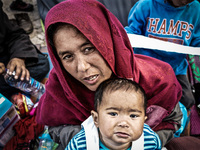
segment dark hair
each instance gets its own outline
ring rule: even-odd
[[[103,95],[106,92],[110,92],[110,93],[118,90],[122,90],[126,91],[130,90],[135,92],[139,92],[142,96],[144,100],[144,108],[145,114],[146,116],[147,100],[146,95],[144,90],[139,84],[134,81],[128,79],[122,78],[116,78],[114,79],[109,79],[102,82],[97,89],[95,93],[94,110],[97,111],[97,107],[101,104]]]
[[[70,24],[61,22],[56,22],[58,23],[53,24],[48,27],[47,32],[48,39],[47,39],[53,50],[54,51],[55,51],[55,47],[54,38],[55,33],[61,28],[64,27],[72,28],[76,30],[78,34],[79,33],[81,32],[74,26]]]

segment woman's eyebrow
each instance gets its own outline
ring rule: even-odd
[[[79,46],[82,47],[90,44],[91,45],[92,45],[90,41],[88,40],[86,41],[82,44]]]
[[[67,53],[69,53],[69,51],[65,50],[67,51],[59,51],[58,55],[61,56],[62,56]]]

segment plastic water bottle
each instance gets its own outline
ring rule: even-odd
[[[48,133],[44,133],[42,136],[41,138],[40,136],[40,141],[38,150],[52,150],[53,148],[54,143],[49,134]]]
[[[47,128],[44,133],[43,133],[41,137],[39,137],[40,141],[39,144],[39,146],[38,150],[53,150],[54,148],[54,142],[51,138],[48,132],[48,128]]]
[[[45,87],[44,84],[43,84],[36,80],[31,77],[30,78],[29,80],[25,80],[21,81],[20,78],[20,77],[17,79],[14,78],[15,74],[15,72],[14,70],[11,76],[8,72],[9,72],[8,69],[4,75],[4,78],[7,83],[11,86],[16,88],[36,98],[36,101],[38,101],[45,91]]]

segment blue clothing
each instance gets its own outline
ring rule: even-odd
[[[99,150],[110,150],[104,145],[103,144],[99,139],[99,145],[100,143],[99,148]],[[129,150],[131,150],[131,148],[126,149]]]
[[[184,6],[176,8],[172,6],[165,0],[140,0],[131,8],[128,18],[128,25],[125,29],[127,33],[137,34],[146,36],[152,38],[160,39],[166,41],[172,42],[183,45],[196,47],[200,47],[200,3],[196,0]],[[187,71],[188,64],[186,58],[186,54],[182,54],[173,52],[160,51],[156,50],[143,49],[135,48],[134,53],[142,54],[150,56],[164,61],[170,64],[174,70],[176,75],[186,75]]]
[[[160,150],[161,148],[161,142],[157,134],[146,124],[144,124],[143,132],[144,134],[144,150]],[[65,149],[66,150],[86,150],[86,142],[85,131],[83,127],[81,130],[81,131],[74,136]],[[109,150],[100,140],[99,150]],[[129,150],[131,149],[126,149]]]

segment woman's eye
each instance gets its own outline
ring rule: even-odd
[[[69,60],[73,57],[72,56],[71,54],[66,54],[68,55],[64,55],[62,59],[65,60]]]
[[[117,113],[113,112],[109,113],[108,114],[112,116],[117,116]]]
[[[87,54],[89,54],[93,52],[94,50],[95,52],[95,48],[93,47],[88,47],[84,49],[84,53]]]

